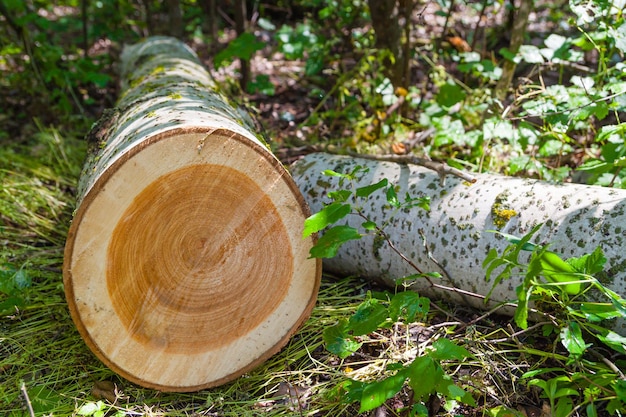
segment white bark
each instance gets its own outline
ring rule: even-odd
[[[189,47],[172,38],[156,37],[126,48],[122,56],[122,95],[115,110],[107,112],[88,135],[90,151],[79,184],[78,206],[68,234],[64,264],[64,282],[69,309],[84,341],[105,364],[125,378],[144,386],[167,391],[191,391],[228,382],[258,365],[284,346],[314,306],[321,273],[321,262],[307,258],[314,239],[301,239],[304,220],[310,212],[291,177],[262,141],[253,134],[245,116],[230,106],[215,90],[213,82]]]
[[[501,252],[510,242],[489,229],[523,237],[537,224],[543,224],[533,241],[540,244],[550,244],[550,249],[564,257],[579,256],[591,252],[600,245],[607,259],[604,275],[597,277],[608,287],[622,296],[626,296],[626,190],[571,184],[556,185],[540,181],[483,174],[477,175],[477,182],[470,185],[457,178],[448,176],[443,187],[436,172],[417,166],[412,166],[318,153],[306,156],[292,166],[292,174],[313,212],[318,212],[328,201],[327,192],[338,190],[337,179],[321,174],[328,169],[347,174],[357,165],[369,168],[369,172],[357,182],[357,186],[372,184],[384,178],[399,186],[399,196],[407,192],[413,197],[431,196],[431,212],[416,208],[395,213],[385,208],[385,197],[370,199],[363,208],[366,215],[384,228],[397,248],[414,262],[424,272],[439,272],[445,277],[442,283],[485,296],[492,287],[492,282],[486,280],[482,264],[489,250],[495,248]],[[417,272],[393,252],[388,245],[376,241],[371,237],[350,241],[342,247],[336,257],[324,260],[324,269],[342,275],[359,275],[380,280],[393,287],[398,279]],[[432,288],[425,280],[417,280],[412,288],[428,295],[440,297],[455,302],[469,302],[473,307],[486,308],[482,300]],[[492,293],[492,303],[516,300],[515,288],[521,283],[522,276],[502,282]],[[356,216],[349,216],[348,224],[358,228],[363,220]],[[618,331],[624,335],[626,329],[621,322]],[[437,262],[429,259],[428,251]]]

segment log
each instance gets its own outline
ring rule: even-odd
[[[70,313],[84,341],[102,362],[126,379],[146,387],[167,391],[193,391],[225,383],[256,367],[283,347],[313,309],[321,276],[321,262],[307,257],[314,239],[302,239],[303,222],[310,212],[291,176],[249,124],[250,118],[227,103],[217,92],[214,83],[191,49],[173,38],[155,37],[125,48],[121,60],[122,93],[115,109],[107,112],[88,134],[89,150],[78,188],[77,208],[67,236],[63,272],[66,295]]]
[[[567,257],[580,256],[601,247],[607,259],[604,275],[598,277],[606,286],[622,296],[626,296],[626,190],[574,184],[553,184],[541,181],[478,173],[473,184],[456,177],[447,176],[442,186],[438,172],[423,167],[314,152],[291,165],[292,174],[313,212],[317,212],[329,201],[326,193],[339,190],[338,179],[321,174],[325,169],[348,174],[358,165],[370,170],[355,183],[355,188],[373,184],[385,178],[399,187],[398,196],[408,192],[412,197],[428,196],[432,199],[430,212],[417,208],[395,212],[385,207],[386,198],[371,198],[362,208],[365,215],[383,227],[395,246],[424,272],[439,272],[444,278],[438,283],[485,296],[491,290],[493,282],[485,280],[485,269],[481,266],[491,248],[501,252],[510,243],[499,234],[487,232],[493,230],[522,237],[538,224],[543,224],[532,240],[536,243],[549,244],[550,250]],[[391,287],[396,287],[398,279],[416,274],[416,270],[396,254],[389,245],[368,235],[360,240],[352,240],[343,245],[334,258],[324,260],[324,270],[340,275],[356,275],[378,280]],[[485,304],[483,299],[432,287],[425,278],[414,281],[410,288],[426,295],[456,303],[464,303],[476,308],[489,308],[498,303],[516,300],[515,288],[521,284],[523,277],[513,277],[497,286],[492,294],[490,303]],[[357,216],[348,216],[346,224],[359,229],[363,219]],[[618,333],[626,334],[626,324],[615,323]]]

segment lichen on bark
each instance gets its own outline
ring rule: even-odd
[[[491,290],[492,283],[486,281],[482,263],[490,249],[496,249],[501,253],[510,242],[497,234],[486,232],[495,227],[505,233],[522,237],[539,224],[543,225],[534,236],[534,243],[550,245],[550,249],[566,257],[581,256],[601,247],[607,259],[605,282],[618,294],[626,295],[626,227],[626,191],[574,184],[555,184],[539,181],[484,174],[477,175],[477,182],[469,186],[457,178],[448,178],[445,185],[440,184],[438,174],[425,168],[320,153],[308,155],[294,165],[292,173],[313,212],[319,211],[326,201],[326,193],[340,189],[336,179],[321,175],[326,168],[347,174],[358,165],[368,169],[368,173],[356,182],[355,187],[370,185],[385,178],[399,187],[399,194],[409,190],[411,195],[430,196],[432,209],[427,213],[421,210],[391,212],[375,200],[363,206],[363,214],[380,225],[387,225],[384,230],[399,251],[411,255],[412,260],[423,272],[440,272],[461,289],[470,289],[484,295]],[[341,248],[335,258],[325,260],[325,268],[330,272],[349,275],[359,274],[374,279],[381,279],[389,285],[396,285],[396,279],[414,274],[414,270],[386,245],[376,245],[370,237],[359,241],[350,241]],[[492,295],[493,303],[516,300],[515,288],[521,283],[521,277],[514,277],[496,288]],[[429,295],[444,296],[441,291],[430,288],[426,280],[417,280],[412,288]],[[348,219],[348,225],[360,227],[359,219]],[[486,307],[481,300],[473,300],[472,305],[479,308]],[[445,293],[448,299],[464,302],[461,298]],[[413,232],[407,233],[409,222]]]

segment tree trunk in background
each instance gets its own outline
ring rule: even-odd
[[[169,24],[169,30],[168,34],[177,38],[182,39],[184,32],[184,25],[182,17],[182,12],[181,5],[179,0],[167,0],[167,4]]]
[[[511,39],[509,50],[512,54],[516,54],[524,41],[530,13],[533,8],[533,0],[520,0],[521,2],[519,7],[515,13],[515,16],[513,21]],[[500,100],[504,100],[507,94],[509,88],[512,82],[516,67],[515,61],[510,60],[504,60],[502,75],[495,88],[495,97]]]
[[[240,36],[246,31],[246,23],[247,19],[246,0],[237,0],[234,2],[235,14],[235,22],[237,35]],[[246,89],[250,76],[249,63],[247,59],[241,58],[239,59],[240,65],[240,70],[241,74],[240,81],[240,86],[242,91],[246,91]]]
[[[440,185],[438,174],[426,168],[318,153],[307,156],[292,166],[294,178],[313,211],[318,212],[327,201],[326,193],[339,190],[336,179],[321,174],[328,169],[347,174],[357,165],[369,168],[369,172],[357,182],[357,186],[373,184],[384,178],[399,186],[399,197],[407,192],[413,197],[431,196],[431,212],[417,208],[396,213],[385,207],[386,199],[370,200],[363,207],[365,214],[378,224],[382,225],[396,247],[424,272],[440,272],[444,277],[442,284],[484,295],[490,291],[493,282],[485,280],[485,271],[481,265],[490,249],[495,248],[500,252],[509,244],[503,237],[486,231],[496,229],[508,234],[523,236],[539,223],[544,224],[534,237],[536,243],[550,243],[550,249],[566,257],[578,256],[591,252],[600,245],[607,259],[605,277],[598,277],[608,287],[622,296],[626,296],[626,190],[573,184],[555,185],[540,181],[481,174],[475,184],[467,185],[457,178],[448,176],[445,186]],[[397,279],[417,273],[388,246],[369,237],[350,241],[342,247],[336,257],[324,261],[324,269],[342,275],[359,275],[378,280],[395,287]],[[426,280],[418,279],[412,287],[421,293],[485,309],[484,300],[430,287]],[[502,283],[493,291],[491,307],[495,303],[516,300],[515,289],[524,277],[515,277]],[[364,219],[349,215],[349,225],[359,228]],[[626,335],[626,327],[620,322],[616,330]],[[437,262],[430,260],[427,250]]]
[[[386,59],[384,63],[387,69],[386,75],[396,87],[401,86],[406,87],[405,60],[408,59],[404,52],[402,41],[402,33],[401,18],[404,14],[397,0],[368,0],[368,4],[373,27],[376,35],[376,47],[382,50],[387,50],[393,55],[394,59]],[[408,14],[404,19],[410,19],[410,10]],[[403,4],[408,0],[399,2]]]
[[[155,37],[125,49],[122,55],[122,93],[115,110],[107,112],[88,135],[89,153],[79,184],[77,209],[67,237],[63,272],[66,295],[72,317],[87,345],[105,364],[125,378],[143,386],[168,391],[191,391],[224,383],[257,366],[281,348],[309,314],[315,303],[321,272],[321,261],[307,258],[314,240],[302,238],[303,223],[309,212],[305,202],[291,177],[262,141],[253,134],[247,117],[230,106],[215,90],[215,85],[190,48],[173,38]]]

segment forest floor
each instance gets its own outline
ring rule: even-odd
[[[280,353],[252,372],[225,386],[190,394],[169,394],[141,388],[122,380],[97,360],[83,343],[69,315],[62,285],[63,247],[75,204],[76,186],[86,147],[82,137],[104,109],[114,105],[118,92],[115,64],[121,46],[103,39],[93,44],[92,55],[110,57],[110,83],[105,87],[73,92],[87,98],[72,115],[61,120],[50,106],[35,95],[23,96],[18,89],[7,90],[0,100],[5,113],[0,116],[0,233],[0,278],[13,280],[16,286],[0,288],[6,296],[0,302],[0,415],[29,416],[28,402],[36,415],[220,416],[357,416],[359,405],[343,403],[340,387],[348,378],[361,379],[374,378],[384,372],[390,358],[402,357],[410,348],[407,338],[424,348],[441,336],[461,341],[476,358],[465,362],[446,365],[453,379],[476,397],[477,406],[471,407],[432,396],[427,404],[430,415],[549,417],[549,405],[539,389],[520,383],[520,375],[539,364],[545,368],[563,366],[563,348],[544,357],[528,355],[520,346],[529,340],[518,340],[509,318],[493,315],[474,322],[483,313],[438,302],[425,322],[399,325],[362,338],[366,349],[342,362],[325,350],[322,336],[324,329],[355,311],[367,292],[382,290],[353,277],[324,277],[313,315]],[[212,73],[230,96],[241,96],[272,140],[272,150],[287,164],[316,147],[349,142],[356,136],[354,126],[341,121],[304,124],[315,114],[340,109],[343,103],[323,95],[341,82],[341,68],[352,68],[358,58],[346,53],[328,75],[309,80],[303,76],[304,60],[289,60],[269,46],[250,61],[253,75],[266,75],[276,88],[275,95],[243,95],[236,89],[237,62]],[[477,11],[464,4],[455,9],[448,23],[435,2],[430,3],[415,17],[414,42],[432,42],[445,25],[456,35],[471,33],[474,38],[499,39],[488,28],[502,28],[507,15],[504,7],[485,16],[477,26]],[[366,416],[408,416],[412,394],[406,389]],[[552,31],[556,22],[535,13],[529,30],[539,38]],[[214,51],[200,39],[189,41],[211,69]],[[552,347],[550,339],[534,332],[526,336],[538,350]],[[427,86],[428,70],[417,65],[412,69],[415,84]],[[356,149],[387,152],[389,143],[374,144],[362,142]],[[448,71],[454,74],[456,64],[450,60]],[[311,95],[312,90],[322,91],[321,95]]]

